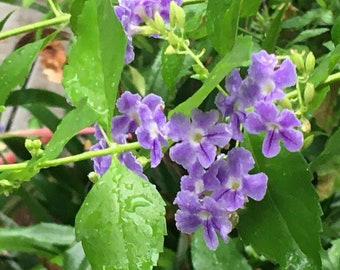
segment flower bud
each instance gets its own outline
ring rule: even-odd
[[[306,58],[305,66],[306,72],[307,74],[311,74],[314,70],[315,66],[315,57],[313,53],[314,52],[309,52]]]
[[[171,1],[170,4],[170,27],[173,28],[177,25],[181,28],[184,28],[185,22],[185,14],[184,10],[173,1]]]
[[[175,48],[171,45],[169,45],[165,50],[165,52],[163,53],[168,54],[176,54],[177,52]]]
[[[26,149],[30,152],[31,152],[34,147],[33,146],[33,141],[29,139],[26,139],[24,144]]]
[[[304,69],[304,61],[302,56],[303,55],[299,53],[296,51],[292,51],[292,55],[291,53],[290,57],[292,61],[296,66],[299,71],[303,71]]]
[[[288,99],[290,98],[285,97],[284,98],[278,101],[278,103],[282,108],[286,108],[292,110],[292,104],[290,100]]]
[[[304,100],[307,105],[311,103],[315,95],[315,88],[313,84],[311,83],[307,82],[304,92]]]
[[[301,130],[305,133],[309,133],[311,130],[311,125],[309,120],[305,118],[302,118],[301,121]]]
[[[168,36],[168,40],[169,44],[173,46],[175,48],[177,48],[178,44],[180,40],[178,36],[172,32],[170,32]]]
[[[303,149],[305,149],[309,147],[313,142],[314,138],[314,135],[311,135],[307,137],[304,139]]]
[[[97,173],[93,171],[89,173],[88,176],[89,180],[93,183],[99,182],[97,181],[100,179],[100,175]]]
[[[154,16],[154,20],[155,24],[154,25],[156,29],[159,33],[164,33],[165,29],[166,29],[165,27],[165,23],[163,19],[159,13],[157,11]]]

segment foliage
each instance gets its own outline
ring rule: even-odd
[[[0,249],[0,269],[245,269],[339,269],[340,227],[339,122],[340,52],[340,0],[299,1],[221,0],[187,0],[165,1],[159,14],[151,8],[137,16],[133,12],[141,11],[143,6],[155,2],[94,0],[54,1],[2,1],[37,10],[45,15],[42,21],[7,31],[2,30],[14,13],[0,14],[0,40],[24,33],[32,38],[25,44],[19,43],[0,65],[0,104],[2,112],[12,107],[27,109],[32,115],[31,128],[27,130],[11,130],[10,124],[2,121],[0,169]],[[60,95],[45,89],[29,89],[26,84],[39,53],[61,39],[69,41],[69,47],[62,82],[66,94]],[[283,86],[286,96],[269,100],[280,110],[281,116],[265,115],[261,101],[243,106],[244,88],[260,81],[267,68],[258,69],[260,56],[269,57],[266,52],[275,54],[278,60],[263,88],[273,92],[272,83]],[[220,179],[232,173],[259,182],[256,192],[244,191],[238,207],[215,205],[226,194],[220,194],[229,184]],[[130,14],[118,9],[125,3],[133,6],[135,2],[143,3]],[[271,147],[280,139],[282,148],[274,158],[264,142]],[[240,137],[230,128],[233,117],[241,121]],[[203,136],[214,142],[212,146],[192,143],[185,147],[186,140],[200,142]],[[295,63],[297,83],[290,83],[290,63]],[[231,106],[234,114],[222,112],[219,98]],[[235,167],[235,149],[244,149],[243,158]],[[240,191],[243,187],[235,179],[228,192]],[[65,115],[60,119],[50,107],[63,108]],[[293,149],[300,136],[304,139],[303,146]],[[286,128],[277,139],[272,131]],[[73,32],[70,38],[63,29],[69,26]],[[222,209],[224,213],[214,219],[210,217]],[[105,173],[99,172],[96,166],[105,166]],[[237,71],[243,81],[237,86]],[[277,120],[283,115],[289,115],[289,120]],[[260,190],[265,182],[266,189],[263,197]],[[294,133],[293,139],[283,136]],[[218,130],[225,138],[218,138]]]

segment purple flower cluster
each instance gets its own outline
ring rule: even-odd
[[[229,151],[227,159],[217,158],[208,169],[204,169],[197,161],[189,171],[189,175],[183,176],[181,180],[181,190],[178,194],[174,202],[180,207],[175,216],[177,228],[186,233],[193,233],[198,227],[202,225],[204,238],[208,247],[214,251],[218,245],[217,231],[225,242],[232,229],[232,224],[230,220],[231,213],[243,207],[249,197],[255,200],[262,200],[265,194],[267,185],[267,176],[263,173],[249,175],[248,173],[254,166],[254,160],[250,152],[240,146]]]
[[[163,146],[167,145],[166,128],[166,118],[163,112],[164,103],[160,97],[153,94],[149,94],[142,99],[138,94],[133,94],[127,91],[117,100],[117,107],[121,115],[113,117],[111,134],[114,141],[119,144],[125,144],[131,134],[135,133],[138,141],[143,148],[150,149],[151,167],[156,167],[160,162],[163,156],[162,147]],[[119,159],[124,165],[144,178],[147,178],[143,173],[142,165],[136,159],[132,152],[124,152],[120,154]],[[108,169],[111,163],[111,156],[93,157],[95,171],[101,175]],[[96,132],[95,136],[98,141],[92,148],[94,150],[106,148],[107,144],[100,132]]]
[[[287,58],[278,66],[278,61],[275,55],[267,53],[263,50],[252,55],[252,63],[248,70],[248,76],[242,80],[238,69],[234,70],[226,80],[226,88],[229,92],[229,97],[219,93],[216,99],[216,104],[224,117],[229,117],[229,124],[233,139],[242,141],[242,126],[250,133],[258,133],[262,131],[267,132],[262,149],[264,156],[268,157],[272,157],[278,154],[280,150],[280,138],[288,151],[297,151],[302,147],[303,141],[302,133],[293,128],[300,126],[300,122],[296,117],[294,113],[285,109],[280,114],[274,102],[280,99],[284,98],[285,94],[282,89],[294,85],[297,77],[294,64]],[[247,112],[250,108],[255,108],[255,112]]]
[[[217,94],[216,103],[219,110],[204,112],[198,109],[192,110],[190,118],[183,114],[174,114],[168,122],[163,112],[164,103],[160,97],[153,94],[144,97],[125,91],[117,101],[117,108],[121,115],[113,117],[111,136],[116,143],[125,144],[131,138],[136,138],[142,148],[150,149],[150,159],[151,167],[157,167],[163,156],[162,147],[168,145],[168,139],[173,142],[169,150],[169,157],[187,170],[188,174],[181,177],[181,188],[174,201],[179,208],[175,215],[176,224],[179,230],[186,233],[192,233],[202,226],[204,238],[208,247],[214,250],[218,245],[218,233],[225,242],[233,227],[231,220],[235,211],[244,207],[250,198],[257,201],[262,200],[266,192],[268,178],[264,173],[248,174],[254,167],[254,160],[250,152],[242,147],[228,148],[228,143],[233,139],[242,142],[243,138],[242,127],[250,133],[266,132],[262,150],[265,157],[273,157],[280,152],[280,139],[289,151],[297,151],[301,148],[303,141],[302,133],[294,128],[301,125],[293,112],[287,109],[279,110],[275,102],[285,96],[283,89],[296,83],[296,71],[291,61],[287,59],[279,65],[276,57],[263,51],[252,55],[252,62],[246,78],[241,78],[239,69],[234,70],[226,80],[226,85],[229,95]],[[117,11],[128,15],[129,28],[142,22],[142,17],[139,12],[143,12],[151,18],[157,11],[168,20],[167,6],[169,1],[121,1]],[[131,151],[120,153],[119,159],[124,165],[144,178],[143,167]],[[102,175],[111,165],[111,155],[93,158],[95,171]],[[102,149],[109,146],[100,130],[97,126],[95,136],[98,141],[91,149]],[[219,154],[221,148],[226,148],[227,154]],[[225,121],[220,122],[221,114]]]
[[[114,7],[114,10],[118,18],[121,22],[124,30],[127,36],[128,42],[125,57],[125,64],[128,64],[132,62],[134,58],[134,52],[132,42],[132,36],[140,32],[140,25],[144,22],[144,18],[147,17],[153,20],[156,13],[157,13],[161,16],[165,23],[169,23],[170,2],[173,1],[178,5],[181,5],[183,1],[181,0],[119,0],[119,5]]]

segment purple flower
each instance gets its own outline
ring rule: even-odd
[[[111,155],[107,155],[103,156],[93,157],[92,160],[94,164],[94,169],[98,174],[102,176],[109,168],[111,165],[112,159]],[[106,143],[105,139],[100,139],[99,141],[90,148],[90,150],[100,150],[104,149],[108,147],[107,142]]]
[[[127,37],[128,42],[124,61],[126,65],[130,63],[134,60],[135,55],[133,49],[132,40],[132,36],[139,33],[141,29],[140,25],[143,21],[143,18],[146,16],[153,19],[157,11],[165,22],[169,22],[169,18],[170,4],[171,0],[119,0],[119,5],[114,7],[114,10],[118,19],[120,20]],[[179,5],[181,5],[183,1],[181,0],[173,0]],[[155,34],[151,36],[156,37]]]
[[[143,148],[152,150],[151,151],[150,155],[151,159],[151,167],[157,167],[163,157],[162,146],[167,145],[166,132],[165,130],[166,118],[163,112],[163,108],[164,104],[160,103],[154,110],[145,104],[141,104],[138,109],[139,115],[140,115],[141,125],[137,128],[136,133],[138,141]],[[142,101],[146,102],[145,100]]]
[[[214,110],[207,112],[203,112],[195,108],[192,112],[191,120],[183,114],[176,114],[172,116],[167,126],[169,138],[178,143],[171,147],[169,153],[172,160],[182,165],[185,169],[190,169],[193,164],[197,161],[205,168],[210,166],[215,159],[217,147],[215,146],[224,147],[229,141],[231,136],[227,124],[221,123],[217,123],[219,116],[218,111]]]
[[[284,109],[280,114],[274,104],[261,101],[255,105],[255,111],[248,114],[244,126],[249,133],[255,134],[263,131],[267,131],[262,147],[263,154],[267,157],[274,157],[280,152],[280,146],[279,139],[281,139],[285,147],[292,152],[298,151],[303,146],[303,136],[301,132],[293,128],[301,125],[294,113],[287,109]]]
[[[295,66],[288,58],[284,60],[278,68],[276,67],[278,62],[276,56],[273,54],[268,54],[266,51],[262,50],[261,51],[252,55],[252,63],[248,70],[248,75],[241,85],[240,90],[241,101],[244,107],[249,107],[254,105],[256,101],[262,100],[269,101],[282,99],[286,94],[281,89],[291,86],[295,84],[297,78]]]
[[[160,162],[163,156],[162,150],[162,146],[167,145],[166,130],[166,118],[163,112],[164,104],[163,100],[159,96],[152,94],[147,95],[143,99],[137,94],[133,94],[127,91],[122,94],[122,95],[117,101],[117,108],[122,114],[113,118],[112,123],[112,135],[115,141],[120,144],[124,144],[131,133],[136,133],[137,139],[140,144],[143,148],[151,150],[151,167],[156,167]]]
[[[185,190],[196,193],[197,195],[201,196],[205,190],[204,184],[203,177],[205,173],[205,169],[202,166],[197,160],[193,165],[189,171],[189,175],[185,175],[181,177],[181,190]]]
[[[147,178],[145,174],[143,174],[143,169],[142,165],[138,162],[136,158],[132,153],[133,152],[124,152],[119,155],[119,161],[129,169],[134,172],[138,175],[147,180]]]
[[[230,117],[229,122],[229,126],[232,134],[232,138],[239,141],[243,141],[243,136],[241,130],[241,125],[245,120],[245,114],[246,116],[245,110],[246,108],[242,106],[242,102],[241,102],[239,93],[239,89],[242,83],[241,77],[239,73],[239,69],[235,69],[231,72],[230,76],[226,78],[226,88],[230,95],[228,96],[221,94],[223,93],[218,93],[215,101],[216,105],[221,112],[223,117]]]
[[[175,215],[176,225],[178,229],[185,233],[192,233],[197,230],[199,226],[203,225],[203,235],[206,243],[209,249],[216,250],[218,243],[217,232],[219,233],[224,241],[227,241],[228,235],[232,229],[232,225],[229,219],[230,213],[221,207],[214,199],[207,197],[200,199],[197,194],[189,191],[180,191],[177,196],[174,202],[179,208]]]
[[[224,206],[227,211],[235,211],[240,208],[243,208],[244,204],[248,201],[248,197],[258,201],[263,199],[266,191],[268,177],[264,173],[260,173],[251,175],[247,174],[254,166],[254,160],[250,152],[243,148],[238,147],[229,151],[227,160],[219,159],[213,163],[206,173],[203,178],[205,187],[209,190],[213,190],[214,191],[211,197],[219,203]]]

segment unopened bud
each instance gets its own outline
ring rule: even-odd
[[[311,83],[307,82],[304,92],[304,100],[307,105],[311,103],[315,95],[315,88],[313,84]]]
[[[30,151],[34,148],[33,145],[33,141],[29,139],[26,139],[24,144],[26,149],[30,152],[32,152]]]
[[[163,19],[159,13],[157,11],[154,16],[154,20],[155,24],[154,25],[156,29],[159,33],[164,33],[165,29],[165,23]]]
[[[315,66],[315,57],[313,53],[314,52],[309,52],[306,58],[306,61],[305,66],[306,72],[307,74],[311,74],[314,70]]]
[[[309,120],[305,118],[302,118],[301,121],[301,130],[305,133],[309,133],[311,130],[311,125]]]
[[[290,57],[292,61],[296,66],[299,71],[303,71],[304,69],[304,61],[302,56],[303,55],[297,52],[298,51],[293,51],[291,55],[290,56]]]
[[[314,140],[314,135],[311,135],[309,136],[304,139],[303,148],[304,149],[308,148],[313,142]]]
[[[175,48],[177,48],[178,44],[180,40],[178,36],[172,32],[170,32],[168,36],[168,40],[169,44],[173,46]]]
[[[291,110],[292,108],[292,104],[290,100],[288,99],[290,98],[285,97],[284,98],[278,101],[278,103],[282,108],[286,108]]]
[[[171,1],[170,4],[170,27],[173,28],[177,25],[181,28],[184,28],[185,22],[185,13],[183,9],[174,2],[176,1]]]
[[[177,52],[175,48],[171,45],[169,45],[165,50],[165,52],[163,53],[168,54],[176,54]]]
[[[100,179],[100,175],[97,173],[93,171],[89,173],[88,176],[89,180],[93,183],[99,182],[97,181]]]
[[[37,140],[33,140],[32,142],[32,146],[33,148],[38,150],[39,149],[41,148],[41,144],[42,145],[40,140],[38,138]]]

